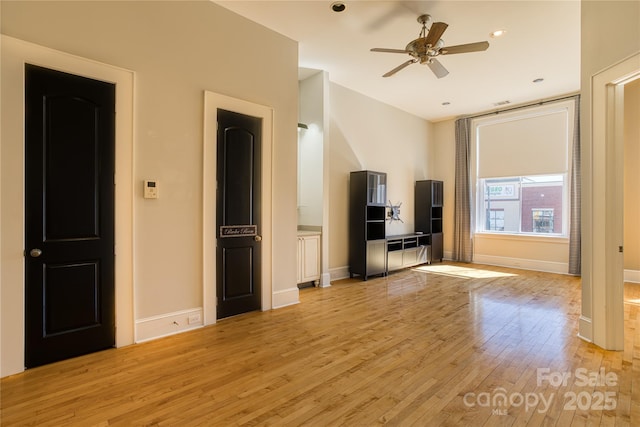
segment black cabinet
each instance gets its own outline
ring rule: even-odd
[[[389,272],[400,269],[410,267],[428,262],[430,262],[430,236],[425,234],[409,234],[405,235],[391,236],[387,238],[387,268]]]
[[[423,180],[416,182],[415,191],[415,231],[430,235],[431,252],[430,257],[430,261],[442,261],[443,255],[443,182],[434,180]]]
[[[367,171],[357,171],[350,173],[349,215],[349,260],[350,276],[359,275],[365,280],[370,276],[380,274],[384,275],[387,271],[387,248],[385,236],[386,190],[386,173]]]

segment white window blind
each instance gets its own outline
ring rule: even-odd
[[[477,178],[518,176],[563,173],[568,170],[568,141],[571,141],[569,131],[572,120],[570,116],[571,111],[566,107],[552,111],[538,111],[528,115],[516,118],[506,117],[484,120],[477,127]]]

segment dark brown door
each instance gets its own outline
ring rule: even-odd
[[[28,368],[115,346],[114,246],[115,85],[27,64],[25,71],[25,363]]]
[[[261,227],[260,223],[261,201],[260,185],[261,181],[261,171],[262,119],[220,109],[217,113],[218,124],[217,163],[217,290],[218,299],[217,317],[221,318],[260,309],[261,305]]]

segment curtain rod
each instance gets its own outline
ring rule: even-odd
[[[560,101],[580,97],[580,92],[575,93],[570,95],[565,95],[561,97],[549,99],[522,105],[514,106],[509,108],[488,112],[468,116],[464,115],[457,118],[456,120],[461,119],[474,119],[487,116],[495,115],[520,109],[543,105],[549,103],[559,102]]]

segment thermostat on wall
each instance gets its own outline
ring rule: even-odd
[[[145,180],[144,183],[144,198],[147,199],[157,199],[158,197],[158,182],[155,180]]]

